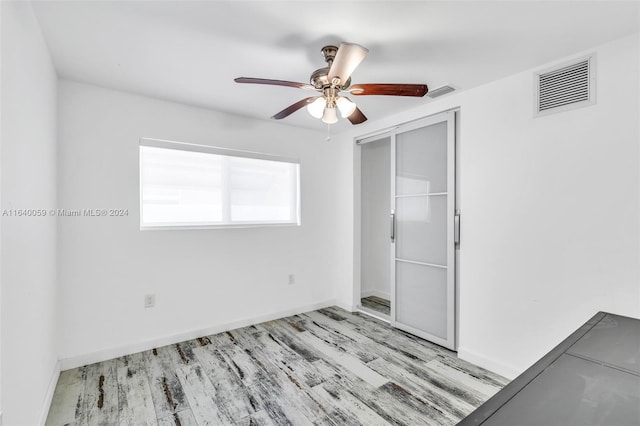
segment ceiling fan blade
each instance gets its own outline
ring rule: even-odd
[[[237,83],[243,83],[258,84],[271,85],[291,87],[304,89],[317,90],[313,85],[302,83],[288,81],[268,79],[254,78],[244,77],[240,77],[233,80]]]
[[[367,118],[357,106],[356,108],[352,114],[347,117],[348,120],[354,125],[360,124],[367,120]]]
[[[343,84],[347,82],[352,73],[355,69],[362,61],[368,53],[368,49],[354,43],[341,43],[329,71],[328,77],[328,81],[331,82],[336,78],[340,80],[338,84]]]
[[[358,85],[353,85],[347,90],[353,95],[359,96],[366,95],[378,95],[422,97],[428,92],[428,86],[421,84],[356,84]]]
[[[308,97],[297,102],[293,104],[271,117],[273,119],[278,119],[276,120],[282,119],[288,116],[294,112],[309,104],[319,97]]]

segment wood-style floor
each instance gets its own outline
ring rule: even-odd
[[[361,306],[388,316],[390,315],[390,301],[376,296],[369,296],[361,299]]]
[[[455,353],[393,328],[383,322],[367,316],[333,307],[193,340],[66,371],[60,375],[46,425],[53,425],[287,425],[453,425],[505,385],[507,380],[458,359]]]

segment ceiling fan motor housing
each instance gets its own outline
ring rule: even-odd
[[[331,82],[328,81],[328,74],[331,67],[324,67],[314,71],[311,75],[310,82],[315,88],[319,90],[331,86]],[[351,82],[351,77],[349,77],[345,84],[338,86],[340,90],[344,90],[348,88]]]
[[[324,67],[316,70],[312,73],[310,79],[310,83],[317,89],[322,89],[324,86],[329,84],[327,76],[329,72],[330,67]]]
[[[321,51],[324,58],[327,63],[327,66],[316,70],[311,74],[310,83],[318,90],[331,86],[331,83],[328,78],[329,71],[339,48],[332,45],[327,46],[323,47]],[[344,84],[338,86],[340,90],[344,90],[349,87],[351,81],[350,77]]]

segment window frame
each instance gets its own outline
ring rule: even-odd
[[[156,230],[186,230],[252,228],[290,227],[301,225],[301,183],[300,178],[301,170],[300,159],[258,152],[240,150],[181,142],[149,138],[140,138],[138,147],[139,165],[138,171],[139,187],[139,226],[141,231]],[[294,212],[294,221],[248,221],[218,224],[214,223],[192,224],[145,225],[143,221],[144,204],[143,199],[143,183],[142,179],[143,165],[142,147],[149,147],[201,153],[240,158],[246,158],[294,164],[296,165],[296,177],[295,184],[296,188]],[[223,206],[224,209],[230,206]]]

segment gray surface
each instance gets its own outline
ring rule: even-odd
[[[492,416],[482,425],[505,426],[539,426],[543,425],[574,426],[596,425],[609,426],[640,425],[640,377],[570,355],[564,354]]]
[[[635,373],[640,374],[640,328],[638,319],[611,315],[607,315],[602,320],[569,349],[567,353],[591,359]]]
[[[607,313],[599,312],[537,362],[462,421],[459,425],[507,426],[588,426],[592,425],[613,426],[640,426],[640,376],[638,369],[640,358],[640,320]]]

